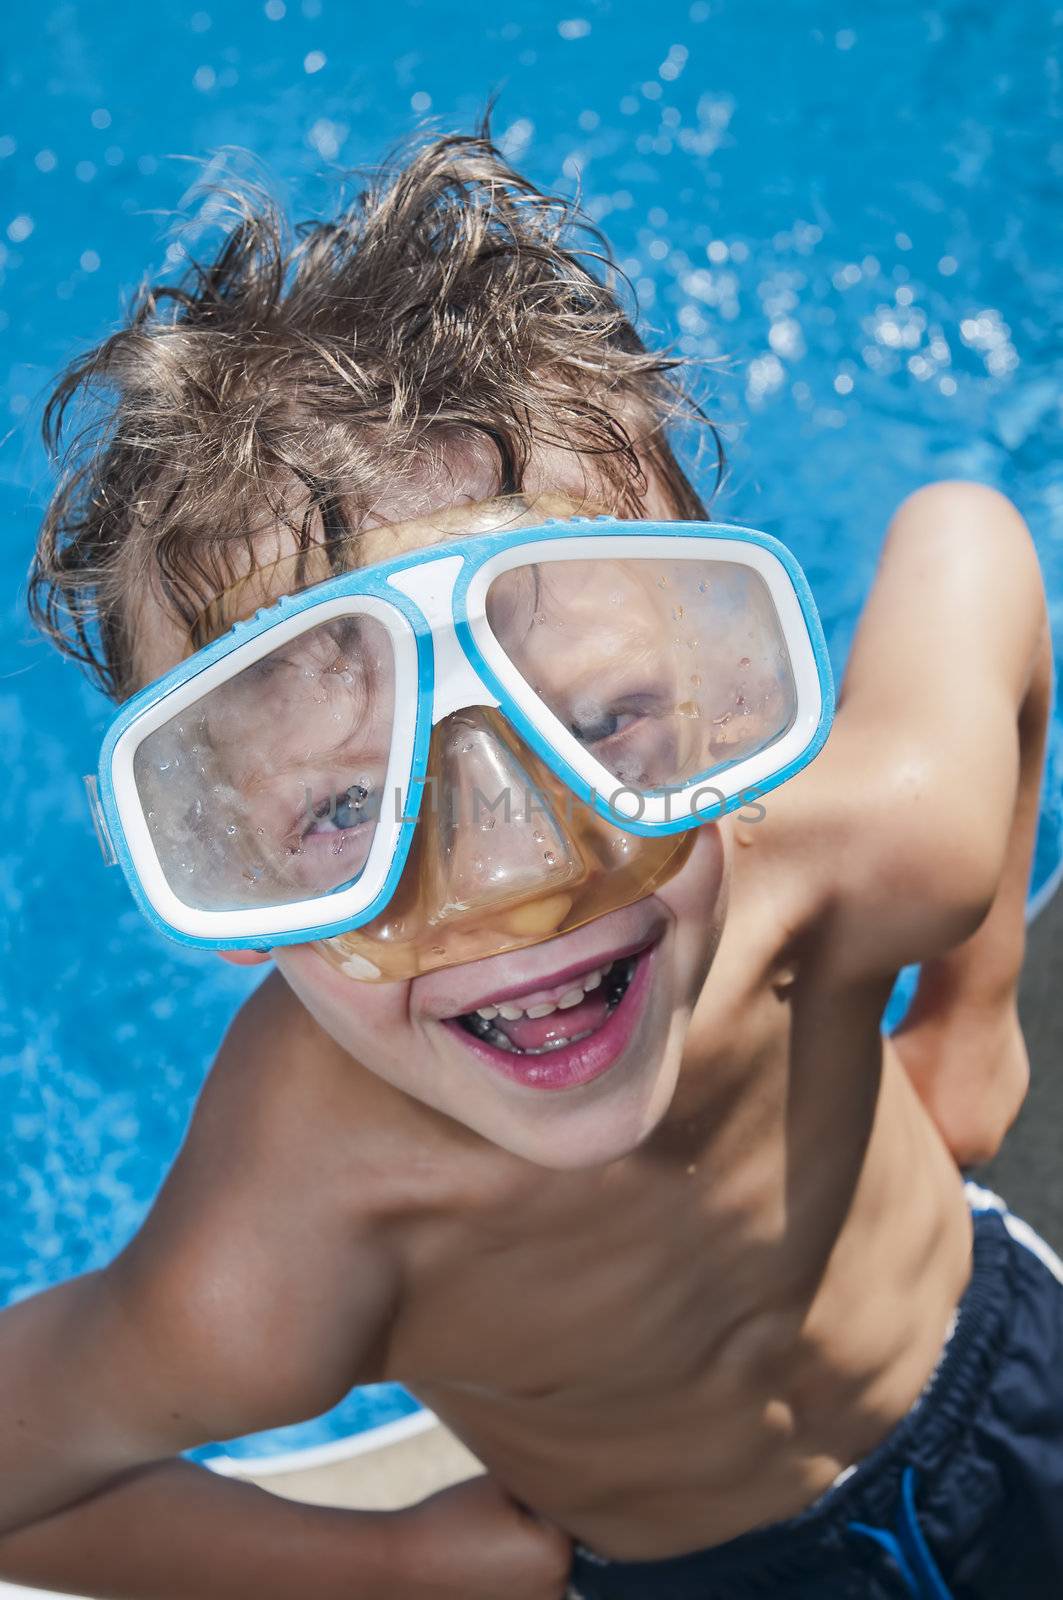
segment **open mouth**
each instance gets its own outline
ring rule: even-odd
[[[589,1081],[613,1066],[631,1037],[648,992],[655,943],[572,977],[563,991],[532,999],[506,999],[446,1020],[444,1025],[482,1060],[510,1079],[538,1088],[562,1088]]]
[[[609,1016],[626,993],[634,973],[637,956],[625,956],[614,961],[604,968],[596,968],[579,978],[559,1000],[525,1008],[515,1001],[481,1008],[456,1019],[468,1032],[502,1050],[525,1055],[543,1055],[590,1036]]]

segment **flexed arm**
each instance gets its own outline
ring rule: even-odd
[[[1029,1072],[1014,999],[1025,946],[1025,915],[1052,691],[1052,656],[1043,584],[1032,540],[1020,514],[1006,498],[981,485],[945,482],[922,489],[902,504],[890,526],[875,583],[859,627],[839,699],[832,780],[861,798],[846,813],[851,836],[841,842],[836,908],[839,958],[856,970],[887,971],[910,962],[922,962],[919,990],[893,1045],[960,1165],[989,1158],[1021,1105]]]

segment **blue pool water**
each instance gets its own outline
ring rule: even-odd
[[[10,9],[0,101],[0,510],[0,673],[2,974],[0,978],[1,1297],[10,1299],[106,1260],[135,1228],[180,1140],[194,1096],[225,1024],[252,979],[161,941],[140,921],[117,874],[103,870],[83,806],[80,775],[91,768],[108,709],[71,668],[54,659],[23,622],[21,586],[50,477],[35,437],[50,374],[109,328],[140,274],[180,263],[168,215],[190,208],[197,251],[209,247],[209,221],[186,193],[200,159],[225,146],[252,147],[301,215],[332,205],[339,166],[370,162],[421,117],[468,129],[492,90],[500,91],[494,126],[515,161],[545,185],[581,190],[637,288],[645,331],[707,362],[702,386],[725,429],[732,468],[719,511],[781,535],[808,570],[840,671],[889,512],[905,494],[932,477],[967,476],[996,485],[1015,499],[1034,530],[1048,585],[1057,652],[1063,649],[1063,439],[1058,223],[1063,197],[1063,134],[1059,120],[1061,12],[1036,1],[942,0],[909,7],[807,0],[461,0],[417,0],[371,9],[338,0],[75,1]],[[326,1421],[246,1446],[254,1452],[321,1440],[403,1414],[414,1402],[387,1388],[360,1392]],[[1034,885],[1048,885],[1063,853],[1063,744],[1055,722]]]

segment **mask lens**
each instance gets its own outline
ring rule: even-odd
[[[365,867],[381,810],[394,720],[395,670],[391,637],[378,619],[346,614],[298,634],[189,705],[142,740],[134,756],[134,781],[167,884],[186,906],[209,911],[265,907],[307,900],[352,883]]]
[[[569,732],[623,786],[648,794],[704,781],[779,740],[793,724],[797,705],[796,685],[782,628],[767,585],[756,571],[739,563],[701,558],[662,559],[650,556],[532,563],[497,575],[488,588],[485,614],[494,637],[522,679]]]

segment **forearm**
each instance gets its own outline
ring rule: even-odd
[[[399,1591],[392,1560],[399,1543],[392,1535],[394,1518],[386,1513],[362,1513],[299,1505],[176,1459],[141,1469],[74,1506],[0,1539],[0,1575],[12,1581],[111,1600],[274,1600],[300,1600],[310,1593],[318,1600],[392,1600]]]

